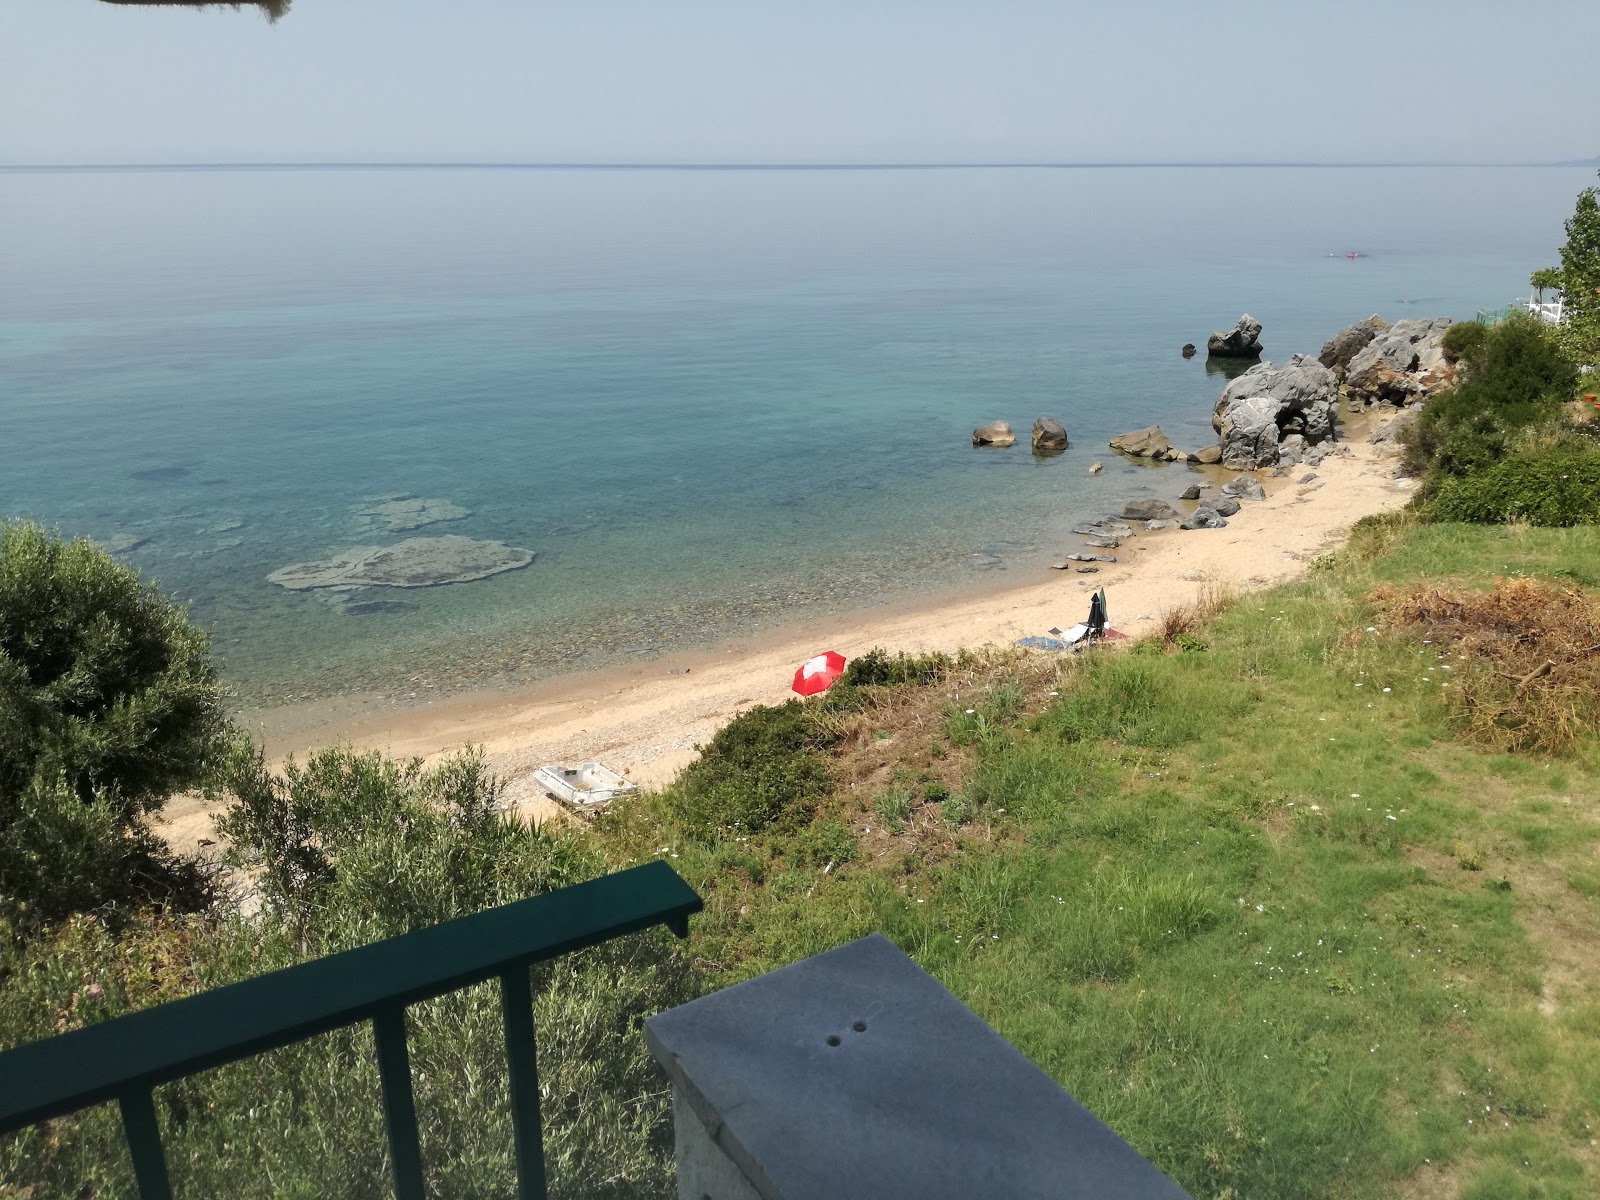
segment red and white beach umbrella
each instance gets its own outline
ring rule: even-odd
[[[825,691],[845,672],[846,658],[833,650],[808,659],[796,672],[792,686],[793,690],[803,696],[811,696]]]

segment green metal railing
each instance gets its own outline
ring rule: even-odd
[[[141,1200],[170,1200],[171,1190],[152,1091],[161,1084],[363,1021],[372,1021],[396,1196],[401,1200],[424,1200],[424,1185],[405,1026],[406,1006],[499,976],[520,1200],[546,1196],[530,965],[662,923],[680,937],[687,936],[688,917],[702,908],[700,897],[664,862],[656,862],[93,1025],[0,1054],[0,1134],[107,1101],[118,1102]]]

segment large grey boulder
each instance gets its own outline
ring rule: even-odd
[[[972,446],[1008,447],[1016,443],[1015,435],[1009,423],[1004,421],[995,421],[972,431]]]
[[[1144,499],[1126,502],[1122,516],[1126,520],[1151,521],[1177,518],[1179,514],[1171,505],[1164,501],[1156,499]]]
[[[1164,458],[1172,449],[1171,444],[1157,424],[1146,428],[1115,436],[1109,440],[1109,448],[1134,457]]]
[[[1344,382],[1352,393],[1367,400],[1402,405],[1425,399],[1434,392],[1452,387],[1456,379],[1456,366],[1445,361],[1441,340],[1453,321],[1448,317],[1399,321],[1377,335],[1349,363]]]
[[[1240,502],[1231,495],[1224,494],[1219,496],[1214,500],[1207,505],[1223,516],[1231,516],[1240,511]]]
[[[1326,342],[1318,359],[1321,364],[1333,371],[1337,381],[1344,382],[1351,361],[1381,333],[1389,329],[1388,323],[1375,314],[1365,320],[1347,327]]]
[[[1040,416],[1032,425],[1031,438],[1032,447],[1035,451],[1048,453],[1061,451],[1069,448],[1068,434],[1061,422],[1052,418]]]
[[[1247,313],[1241,316],[1234,329],[1227,333],[1213,332],[1207,343],[1208,356],[1215,357],[1255,358],[1264,352],[1259,340],[1263,326]]]
[[[1257,364],[1230,382],[1224,389],[1214,407],[1212,423],[1221,436],[1221,463],[1227,467],[1253,469],[1278,465],[1280,441],[1298,433],[1307,445],[1333,439],[1339,388],[1331,370],[1305,355],[1295,355],[1281,368],[1269,363]],[[1274,429],[1266,430],[1269,420]]]
[[[268,581],[292,590],[377,586],[415,588],[472,581],[528,566],[536,558],[535,552],[494,541],[481,541],[459,536],[411,538],[388,546],[356,546],[330,559],[289,565],[267,575]]]
[[[1279,439],[1278,415],[1281,404],[1271,396],[1241,398],[1231,403],[1221,419],[1221,465],[1235,469],[1253,469],[1277,463]]]

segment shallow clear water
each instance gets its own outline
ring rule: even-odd
[[[1141,468],[1106,451],[1108,436],[1158,421],[1179,446],[1200,447],[1221,379],[1177,351],[1248,310],[1264,323],[1269,359],[1316,350],[1339,327],[1368,314],[1468,316],[1525,292],[1528,270],[1552,262],[1585,169],[1126,169],[881,171],[404,170],[0,172],[0,512],[43,519],[73,533],[146,537],[127,559],[193,604],[246,701],[391,687],[416,675],[441,686],[520,681],[709,642],[788,619],[1024,577],[1068,545],[1073,520],[1138,495],[1175,495],[1185,468]],[[471,584],[356,594],[403,603],[357,617],[327,593],[290,593],[265,581],[275,568],[358,545],[447,532],[501,540],[539,552],[533,567]],[[406,534],[375,534],[357,511],[373,496],[404,491],[469,507],[471,518]],[[1057,459],[969,447],[972,427],[1002,417],[1022,433],[1042,413],[1065,421],[1074,447]]]

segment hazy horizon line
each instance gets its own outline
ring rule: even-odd
[[[314,161],[310,160],[45,163],[0,163],[0,171],[27,172],[162,171],[383,170],[511,170],[804,171],[1018,170],[1167,169],[1238,169],[1333,168],[1356,169],[1399,168],[1550,168],[1600,165],[1600,158],[1557,161],[1272,161],[1216,162],[1194,161],[1050,161],[768,162],[524,161],[342,160]]]

